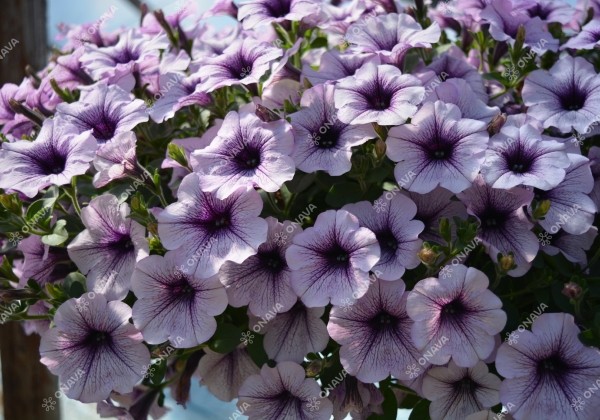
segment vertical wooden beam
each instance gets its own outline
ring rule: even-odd
[[[56,420],[60,419],[59,405],[54,395],[57,389],[57,381],[39,361],[39,335],[26,336],[21,324],[11,322],[0,326],[0,354],[2,362],[2,370],[4,413],[4,420]],[[25,74],[25,68],[28,64],[37,70],[43,68],[47,60],[46,0],[2,0],[0,7],[2,18],[0,30],[0,85],[10,82],[20,84]],[[42,408],[43,400],[51,397],[55,403],[54,410]]]

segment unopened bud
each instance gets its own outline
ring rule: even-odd
[[[432,249],[428,247],[424,247],[419,251],[418,256],[419,258],[424,264],[429,265],[433,265],[437,259],[438,258],[438,254]]]
[[[513,255],[508,254],[510,255],[502,255],[499,259],[499,265],[501,269],[503,272],[507,272],[515,268],[516,266]]]
[[[309,362],[306,368],[306,375],[309,377],[314,377],[318,375],[321,371],[323,364],[324,363],[320,360],[316,360]]]
[[[507,115],[505,114],[500,114],[496,116],[492,119],[492,120],[488,125],[487,130],[490,136],[492,136],[500,132],[500,131],[502,127],[505,123],[507,119]]]
[[[564,284],[564,286],[561,292],[564,295],[571,299],[577,299],[581,296],[582,290],[582,289],[578,284],[571,281],[569,282]]]

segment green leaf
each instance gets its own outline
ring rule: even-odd
[[[327,194],[326,199],[327,204],[335,208],[340,208],[347,204],[357,202],[363,197],[363,193],[358,184],[353,182],[344,182],[344,183],[333,185]]]
[[[414,407],[409,417],[409,420],[430,420],[429,411],[430,401],[423,399]]]
[[[328,46],[328,42],[327,38],[322,37],[318,37],[310,44],[310,48],[312,49],[321,48],[327,48]]]
[[[252,338],[252,343],[248,342],[247,349],[250,356],[254,362],[258,367],[262,367],[269,359],[263,346],[264,336],[259,334],[251,333],[254,334],[254,338]]]
[[[68,233],[65,227],[67,222],[63,219],[59,219],[54,226],[52,234],[43,236],[42,238],[42,242],[47,245],[54,246],[58,246],[65,242],[68,238]]]
[[[228,323],[222,323],[217,329],[217,331],[209,343],[209,348],[219,353],[226,354],[234,350],[242,341],[242,330],[236,326]],[[250,333],[256,336],[253,332]]]

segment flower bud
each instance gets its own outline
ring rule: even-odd
[[[569,282],[564,284],[564,286],[561,292],[561,293],[569,298],[574,300],[578,299],[581,295],[582,291],[582,288],[577,284],[571,281]]]

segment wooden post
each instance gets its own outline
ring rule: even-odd
[[[60,416],[57,399],[54,395],[57,390],[57,381],[39,361],[39,335],[25,336],[22,325],[11,322],[0,326],[0,354],[2,362],[2,371],[4,410],[4,420],[58,420]],[[2,18],[0,31],[0,85],[9,82],[20,84],[25,74],[25,68],[28,64],[37,70],[43,68],[47,61],[46,0],[2,0],[1,8]],[[51,398],[56,403],[53,410],[46,410],[42,405],[44,399]]]

